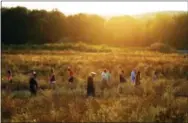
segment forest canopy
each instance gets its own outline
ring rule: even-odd
[[[19,7],[7,8],[1,8],[2,24],[2,44],[24,44],[28,43],[33,44],[56,43],[61,42],[81,42],[92,44],[105,44],[118,46],[135,47],[142,47],[149,46],[154,43],[159,42],[169,45],[178,49],[188,49],[188,12],[179,12],[174,11],[166,12],[161,12],[144,14],[139,16],[131,16],[127,15],[119,16],[115,16],[108,19],[98,15],[81,13],[72,15],[66,15],[56,9],[51,11],[41,10],[30,10],[24,7],[17,6]]]

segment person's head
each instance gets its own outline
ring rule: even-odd
[[[104,70],[105,74],[107,71],[105,68]]]
[[[70,66],[66,69],[68,69],[69,72],[71,70]]]
[[[36,78],[37,75],[35,71],[32,71],[32,77]]]
[[[95,72],[91,72],[91,76],[94,77],[95,77],[96,73]]]
[[[140,71],[138,71],[137,74],[140,75]]]
[[[7,71],[8,75],[11,75],[11,71],[9,70]]]
[[[157,75],[157,71],[155,71],[154,74]]]

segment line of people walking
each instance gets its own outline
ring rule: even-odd
[[[110,70],[104,69],[104,70],[101,74],[102,81],[101,82],[101,95],[103,95],[105,89],[107,89],[109,87],[111,79],[111,74]],[[94,78],[96,75],[96,73],[95,72],[91,72],[87,80],[87,96],[92,96],[94,97],[96,95],[95,92],[96,89],[94,88],[96,88],[94,82]],[[139,86],[140,84],[140,71],[135,72],[137,71],[134,69],[131,73],[131,78],[132,84],[133,82],[135,86]],[[119,80],[120,84],[127,82],[124,72],[124,70],[121,70],[119,74]]]
[[[104,90],[109,88],[111,81],[112,77],[111,76],[111,71],[106,69],[104,69],[101,74],[101,79],[102,79],[100,84],[101,94],[102,96],[104,92]],[[95,95],[96,86],[95,88],[95,82],[94,78],[95,78],[96,74],[95,72],[91,72],[88,77],[87,80],[87,96],[91,96],[95,97],[96,93]],[[32,95],[37,95],[37,91],[39,87],[38,84],[37,78],[37,74],[36,71],[32,71],[30,74],[29,84],[29,88]],[[74,84],[75,78],[73,70],[69,67],[67,68],[68,74],[68,85],[70,89],[72,89],[74,88]],[[136,72],[135,68],[131,73],[131,82],[135,84],[135,86],[141,85],[140,84],[140,72],[138,71]],[[56,87],[56,78],[55,73],[53,69],[51,69],[50,74],[49,81],[49,85],[51,89],[55,89]],[[125,75],[124,70],[120,69],[119,78],[120,85],[122,83],[128,82],[127,81]],[[12,72],[9,70],[8,69],[7,75],[7,79],[10,84],[13,82]],[[9,85],[8,87],[7,85],[7,89],[10,89]]]

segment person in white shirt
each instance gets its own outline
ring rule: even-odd
[[[133,71],[131,73],[131,82],[135,83],[136,75],[136,70],[134,68]]]
[[[102,79],[101,88],[102,94],[104,91],[104,89],[108,87],[108,82],[107,84],[108,80],[108,76],[106,68],[102,73],[101,75]]]
[[[102,73],[101,75],[102,79],[102,81],[108,81],[108,74],[106,68]]]

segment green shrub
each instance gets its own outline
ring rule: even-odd
[[[151,45],[148,49],[152,51],[156,51],[166,53],[171,53],[177,51],[175,49],[168,45],[163,43],[155,43]]]

